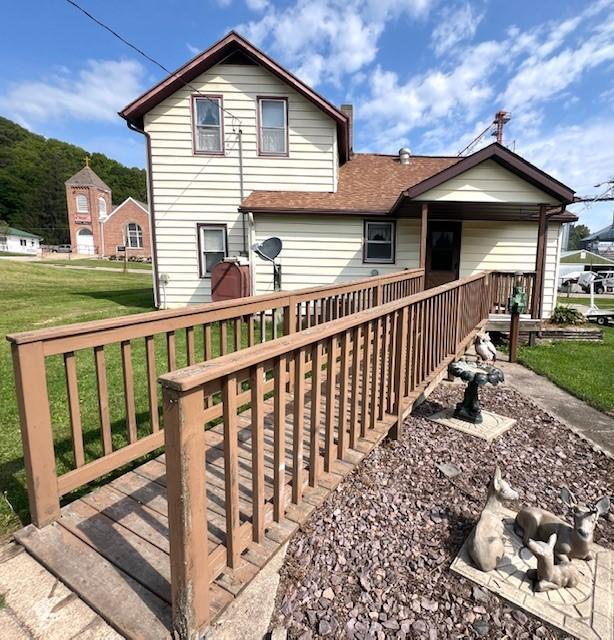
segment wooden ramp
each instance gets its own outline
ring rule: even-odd
[[[166,494],[165,459],[163,455],[140,466],[64,507],[58,521],[41,529],[29,525],[15,534],[16,540],[121,633],[129,638],[157,639],[170,637],[171,611],[168,508]],[[338,484],[382,439],[397,418],[388,414],[345,452],[343,461],[335,460],[328,473],[318,468],[316,486],[309,486],[308,456],[303,456],[303,499],[299,506],[292,503],[291,487],[293,454],[290,444],[285,449],[286,481],[286,519],[279,524],[272,521],[273,476],[273,400],[265,403],[265,472],[266,522],[265,537],[261,544],[251,543],[252,491],[252,434],[250,410],[239,414],[239,459],[240,533],[245,545],[239,566],[231,570],[226,567],[225,473],[224,466],[223,425],[218,425],[207,432],[206,475],[207,479],[209,556],[213,571],[210,595],[213,619],[219,615]],[[291,443],[293,395],[287,394],[286,442]],[[308,378],[305,385],[304,406],[307,426],[312,395]],[[310,451],[310,429],[304,428],[304,451]],[[324,444],[322,423],[318,447],[322,455]],[[326,400],[326,387],[322,386],[322,419]]]

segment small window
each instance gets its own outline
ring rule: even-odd
[[[130,223],[126,225],[126,240],[125,245],[129,248],[143,249],[143,236],[142,229],[139,224],[134,223]]]
[[[283,156],[288,154],[288,150],[287,146],[288,140],[287,101],[285,98],[258,98],[259,118],[259,155],[268,155]]]
[[[210,277],[213,267],[227,256],[227,240],[226,236],[227,232],[226,225],[215,225],[199,224],[198,229],[199,263],[200,277]]]
[[[20,246],[25,246],[23,247],[27,246],[27,243],[25,239],[20,239]]]
[[[107,212],[107,206],[104,197],[100,196],[98,199],[99,212],[99,216],[102,217],[106,216]]]
[[[194,142],[195,152],[207,154],[223,154],[223,135],[222,98],[218,96],[212,97],[194,97]]]
[[[88,199],[84,194],[78,194],[76,197],[77,212],[85,213],[89,212]]]
[[[395,222],[385,222],[365,221],[364,236],[363,261],[377,263],[394,263],[395,259],[395,236],[396,227]]]

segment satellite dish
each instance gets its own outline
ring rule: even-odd
[[[253,247],[254,251],[263,259],[273,263],[281,251],[282,247],[282,242],[280,238],[276,237],[271,237],[259,243],[256,243]]]

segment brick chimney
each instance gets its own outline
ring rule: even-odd
[[[342,104],[340,108],[341,112],[348,117],[349,125],[349,152],[350,156],[353,155],[353,104]]]

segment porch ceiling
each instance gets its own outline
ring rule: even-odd
[[[405,197],[394,213],[396,217],[407,218],[421,218],[422,204],[428,204],[428,219],[479,220],[523,221],[538,222],[539,218],[540,204],[484,202],[460,202],[440,201],[422,202],[414,201],[409,198]],[[547,219],[554,222],[572,222],[578,220],[577,216],[559,207],[552,207]]]

